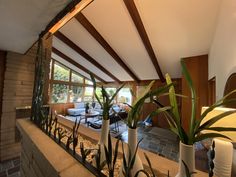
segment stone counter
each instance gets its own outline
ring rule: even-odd
[[[22,177],[37,177],[41,176],[46,177],[46,176],[55,177],[54,175],[63,177],[76,177],[77,175],[81,177],[94,176],[90,172],[81,165],[72,157],[39,129],[32,123],[26,119],[22,119],[17,121],[17,125],[22,135],[22,165]],[[178,163],[165,158],[151,152],[140,149],[139,148],[138,153],[144,165],[148,165],[145,159],[143,152],[147,154],[152,163],[153,168],[163,173],[167,174],[168,169],[171,176],[175,176],[178,170]],[[82,125],[80,125],[79,132],[80,134],[95,143],[99,141],[99,132],[93,130]],[[58,117],[58,121],[69,128],[73,128],[74,122]],[[206,177],[209,175],[198,170],[195,177]],[[112,138],[113,146],[114,148],[115,146],[116,139]],[[35,175],[29,175],[25,173],[34,173]],[[119,150],[120,154],[122,152],[120,146]],[[41,175],[36,175],[38,173]],[[50,174],[55,174],[53,175],[48,175]]]

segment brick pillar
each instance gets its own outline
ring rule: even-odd
[[[6,58],[6,65],[4,83],[3,90],[2,107],[2,111],[0,133],[0,161],[10,159],[20,155],[20,142],[17,142],[16,129],[15,123],[16,121],[16,107],[31,106],[32,102],[32,97],[34,82],[34,75],[35,61],[37,50],[37,43],[25,54],[20,54],[12,52],[8,52]],[[45,65],[45,74],[49,74],[49,66],[50,60],[49,56],[51,56],[51,38],[49,38],[49,41],[45,41],[47,50],[47,61]],[[48,78],[45,86],[45,90],[49,89],[48,88]]]

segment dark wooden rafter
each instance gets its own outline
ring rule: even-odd
[[[82,49],[74,43],[68,38],[65,35],[58,31],[54,34],[55,36],[66,44],[75,51],[83,57],[88,61],[98,68],[110,77],[116,81],[116,82],[121,83],[121,81],[106,69],[93,58]]]
[[[165,79],[162,73],[161,69],[159,65],[155,54],[149,39],[143,24],[137,8],[134,2],[134,0],[123,0],[126,6],[133,21],[142,40],[145,47],[152,62],[161,81],[164,82],[165,82]]]
[[[100,44],[115,60],[136,82],[137,82],[141,81],[139,79],[124,62],[119,56],[112,48],[107,42],[95,28],[84,15],[80,12],[75,17],[80,24],[97,40]]]
[[[94,75],[94,77],[104,83],[108,83],[107,82],[92,72],[90,71],[86,68],[78,63],[74,60],[69,57],[54,47],[52,47],[52,52],[64,59],[68,62],[79,68],[85,72],[89,74],[90,73]]]

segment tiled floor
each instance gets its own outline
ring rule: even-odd
[[[0,162],[0,177],[20,177],[20,157],[16,158],[15,158],[11,160],[5,161],[4,160],[1,164]]]
[[[175,135],[170,131],[166,129],[155,127],[148,127],[144,128],[140,127],[138,130],[138,137],[139,141],[142,137],[143,138],[139,146],[140,147],[144,149],[160,155],[172,160],[177,161],[178,161],[178,154],[179,148],[177,136]],[[121,139],[126,142],[127,142],[128,135],[128,131],[125,131],[125,132],[121,134]]]

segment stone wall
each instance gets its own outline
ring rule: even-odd
[[[21,177],[77,177],[75,176],[82,177],[90,177],[95,176],[85,168],[63,149],[61,147],[45,134],[30,121],[26,119],[22,119],[17,121],[17,126],[19,129],[22,137],[21,166]]]
[[[2,106],[2,111],[0,133],[0,161],[10,159],[20,155],[20,144],[18,141],[19,139],[17,135],[16,126],[16,108],[18,107],[31,106],[34,83],[34,78],[35,60],[37,52],[37,43],[25,54],[20,54],[12,52],[7,52],[5,72],[3,89]],[[44,50],[47,49],[45,67],[45,73],[49,73],[49,65],[51,57],[51,46],[52,38],[48,38],[47,40],[44,40]],[[47,77],[45,87],[45,93],[47,93],[48,87],[48,79]],[[48,98],[47,94],[44,99],[46,104],[47,102]]]
[[[5,75],[3,91],[2,108],[1,124],[0,137],[1,135],[0,150],[0,161],[4,160],[19,156],[20,152],[20,146],[19,142],[16,142],[15,120],[16,114],[16,110],[15,112],[16,107],[26,106],[31,105],[34,79],[34,63],[36,54],[36,50],[37,46],[34,46],[28,54],[24,55],[11,52],[7,52]]]

